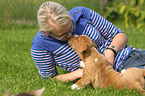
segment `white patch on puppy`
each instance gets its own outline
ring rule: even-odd
[[[80,90],[82,88],[77,85],[75,84],[74,83],[71,87],[72,90],[77,89],[75,90]]]
[[[84,68],[85,66],[84,62],[82,61],[80,61],[79,65],[80,63],[80,67]]]
[[[96,58],[95,61],[96,63],[98,60],[98,58]]]
[[[123,73],[125,72],[125,69],[124,69],[120,72]]]

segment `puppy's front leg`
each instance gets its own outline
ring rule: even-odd
[[[76,83],[71,86],[72,91],[74,89],[78,90],[85,87],[87,85],[91,83],[91,78],[89,78],[84,72],[83,75],[81,79],[76,82]]]
[[[81,78],[81,79],[76,82],[76,83],[71,86],[72,91],[74,89],[78,90],[85,87],[87,85],[91,83],[91,80],[88,78]]]

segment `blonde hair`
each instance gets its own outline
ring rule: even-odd
[[[37,14],[37,19],[40,26],[40,29],[44,30],[47,34],[48,33],[52,32],[52,27],[54,26],[50,25],[49,20],[53,21],[53,22],[59,26],[65,25],[69,23],[71,18],[68,12],[65,7],[55,2],[50,1],[46,1],[48,2],[43,3],[40,7]]]

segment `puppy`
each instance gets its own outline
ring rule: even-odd
[[[43,94],[44,88],[41,89],[34,92],[27,92],[21,93],[14,95],[10,95],[10,93],[9,92],[5,92],[7,93],[3,96],[41,96],[42,92]]]
[[[113,86],[113,88],[118,89],[130,89],[137,90],[144,94],[144,88],[143,90],[144,84],[145,71],[144,69],[132,68],[127,69],[124,73],[120,73],[114,70],[103,54],[100,54],[97,50],[95,46],[94,48],[94,44],[92,41],[89,37],[85,36],[81,35],[83,36],[79,36],[73,37],[69,40],[70,47],[71,45],[72,49],[74,49],[82,61],[84,62],[85,66],[83,71],[83,75],[81,79],[76,82],[76,83],[71,86],[71,89],[75,89],[79,90],[79,89],[84,87],[89,84],[92,83],[93,87],[95,88],[99,87],[100,88],[105,88]]]

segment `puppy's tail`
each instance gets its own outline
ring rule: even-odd
[[[139,69],[142,71],[144,78],[145,76],[145,69]]]

